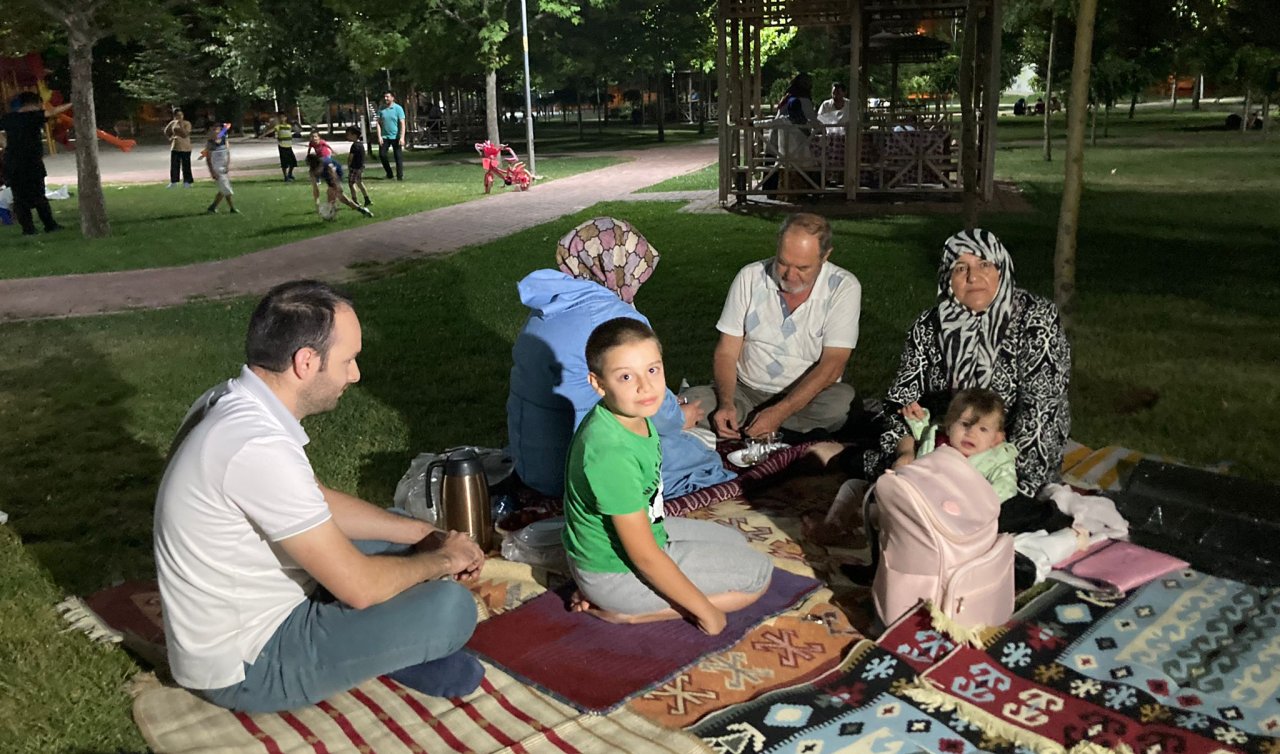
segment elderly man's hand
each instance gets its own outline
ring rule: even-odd
[[[764,437],[778,431],[784,421],[789,417],[787,413],[775,405],[759,410],[742,431],[749,437],[757,438]]]
[[[737,412],[735,406],[731,406],[717,408],[710,416],[710,423],[717,436],[723,439],[740,439],[741,431],[737,421]]]

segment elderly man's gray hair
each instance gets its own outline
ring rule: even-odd
[[[826,218],[818,214],[801,212],[788,215],[778,231],[778,245],[780,249],[784,237],[791,229],[796,228],[816,237],[818,241],[821,255],[825,258],[833,249],[831,225]]]

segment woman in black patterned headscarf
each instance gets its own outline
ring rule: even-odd
[[[955,390],[973,387],[989,388],[1001,395],[1007,407],[1006,436],[1017,448],[1018,496],[1015,500],[1033,497],[1044,484],[1059,478],[1063,447],[1070,428],[1068,392],[1072,354],[1054,304],[1015,286],[1013,261],[996,235],[977,229],[955,234],[945,242],[939,271],[937,305],[919,315],[908,334],[897,376],[884,401],[887,424],[877,447],[864,454],[865,470],[873,480],[897,459],[901,439],[910,433],[898,410],[916,402],[940,417]],[[1024,524],[1005,525],[1003,512],[1001,530],[1022,529]]]

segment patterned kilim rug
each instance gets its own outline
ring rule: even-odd
[[[917,699],[957,708],[968,718],[992,731],[1042,752],[1061,751],[1083,743],[1120,751],[1207,754],[1222,752],[1280,754],[1280,740],[1271,736],[1280,729],[1280,637],[1276,630],[1276,594],[1188,570],[1168,575],[1113,602],[1060,585],[1026,607],[986,650],[959,646],[923,673],[921,687],[908,693]]]
[[[903,696],[916,676],[914,667],[868,640],[858,643],[837,668],[814,681],[774,691],[709,716],[688,729],[721,754],[818,754],[822,752],[863,753],[913,751],[941,754],[973,754],[977,752],[1008,754],[1019,751],[1012,743],[992,736],[938,704],[921,704]]]
[[[764,595],[749,607],[728,615],[728,623],[721,634],[709,637],[687,622],[676,620],[636,625],[616,625],[582,612],[568,610],[567,587],[538,597],[509,612],[480,624],[466,648],[541,690],[586,712],[605,712],[650,689],[709,655],[725,651],[760,622],[792,607],[820,586],[819,582],[778,569]]]

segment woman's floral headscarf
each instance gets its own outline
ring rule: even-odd
[[[598,217],[581,224],[561,238],[557,246],[556,263],[562,271],[575,278],[596,281],[618,294],[623,301],[630,304],[639,288],[652,274],[659,259],[659,253],[627,222],[616,218]]]

